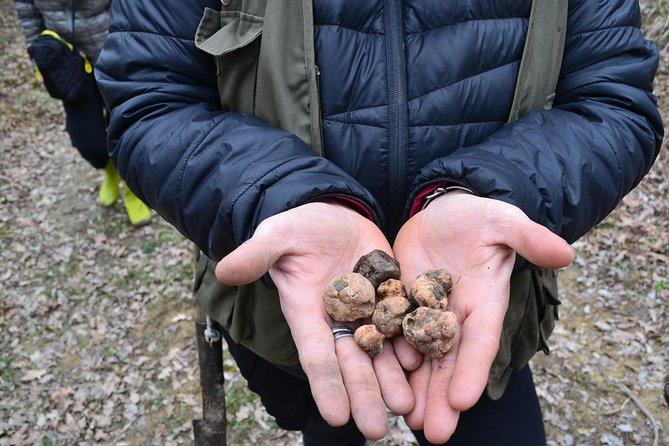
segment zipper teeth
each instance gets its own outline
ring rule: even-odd
[[[316,72],[316,81],[317,99],[319,114],[318,118],[319,122],[319,126],[320,132],[319,137],[321,156],[326,159],[326,155],[324,139],[324,128],[322,115],[321,100],[321,73],[319,68],[316,64],[315,68]]]
[[[405,183],[402,175],[405,169],[408,121],[407,112],[407,95],[405,87],[405,60],[402,17],[401,10],[402,5],[400,0],[386,0],[385,4],[386,14],[386,52],[388,64],[389,144],[389,180],[388,187],[390,203],[389,222],[398,222],[402,217],[403,209],[394,203],[403,203],[402,199],[391,199],[404,196]]]

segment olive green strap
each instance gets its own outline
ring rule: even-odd
[[[552,106],[563,57],[567,22],[568,0],[533,0],[529,21],[527,36],[519,70],[513,102],[508,122],[511,122],[533,110],[550,109]]]
[[[319,152],[316,142],[313,138],[314,133],[313,116],[318,99],[314,91],[316,83],[313,43],[309,46],[309,41],[313,42],[313,18],[311,9],[306,9],[304,0],[292,0],[288,1],[267,1],[263,31],[258,64],[254,115],[296,135]]]
[[[311,146],[316,153],[320,156],[324,156],[320,104],[320,95],[318,81],[318,68],[316,64],[313,13],[313,4],[312,0],[303,0],[304,34],[305,60],[309,89],[310,105],[311,135]]]
[[[499,350],[491,368],[486,389],[487,395],[494,400],[499,398],[503,393],[513,370],[519,370],[526,365],[538,349],[548,353],[547,340],[553,329],[559,303],[557,296],[557,281],[554,271],[541,268],[535,268],[529,271],[518,273],[512,276],[509,306],[505,317]],[[520,65],[513,102],[508,122],[513,121],[533,110],[551,109],[561,68],[564,49],[567,24],[568,0],[533,0],[525,45]]]

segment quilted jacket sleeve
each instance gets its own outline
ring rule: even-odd
[[[33,0],[14,0],[14,4],[17,14],[19,24],[28,46],[34,41],[45,28],[42,16],[39,10],[36,6]]]
[[[333,164],[318,156],[296,136],[274,128],[249,114],[221,112],[216,85],[216,70],[210,57],[194,47],[193,37],[205,6],[216,9],[221,7],[217,0],[204,1],[192,0],[178,2],[119,0],[113,2],[112,19],[109,36],[96,67],[96,76],[106,101],[112,110],[109,138],[110,153],[121,175],[138,195],[198,246],[210,258],[217,260],[250,237],[263,219],[317,198],[328,196],[347,197],[365,205],[378,221],[380,215],[373,197],[354,180]]]
[[[431,184],[443,182],[465,186],[480,195],[502,200],[518,206],[532,219],[546,226],[570,242],[575,241],[605,217],[642,178],[648,172],[658,153],[663,135],[662,123],[652,91],[652,83],[658,64],[658,54],[654,45],[643,37],[639,27],[640,21],[638,2],[630,0],[597,2],[584,0],[571,2],[564,59],[557,90],[556,101],[553,110],[533,112],[506,126],[478,145],[461,149],[424,167],[415,181],[409,204],[423,190]]]

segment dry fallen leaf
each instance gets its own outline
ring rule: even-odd
[[[27,372],[20,378],[21,382],[30,382],[38,379],[42,377],[47,374],[47,370],[40,369],[38,370],[32,370]]]

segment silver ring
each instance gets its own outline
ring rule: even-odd
[[[354,336],[354,331],[352,328],[345,326],[341,325],[337,325],[337,326],[332,327],[332,331],[335,343],[338,339],[345,337],[350,337]]]

